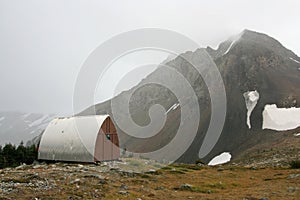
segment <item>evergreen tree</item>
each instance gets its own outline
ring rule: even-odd
[[[15,146],[9,143],[5,145],[2,151],[3,151],[4,165],[8,166],[13,167],[16,165],[16,156],[17,158],[16,150]]]
[[[26,147],[23,146],[23,141],[21,141],[21,142],[17,149],[16,148],[17,157],[16,159],[19,163],[20,164],[27,162],[25,161],[26,159]]]
[[[2,151],[2,146],[0,146],[0,169],[3,168],[4,168],[4,163]]]
[[[16,146],[11,144],[7,144],[2,148],[0,145],[0,168],[11,167],[15,167],[23,163],[30,164],[32,164],[35,159],[36,161],[37,157],[37,150],[35,146],[36,145],[28,146],[30,147],[25,147],[23,142],[23,140],[17,148],[16,147]]]

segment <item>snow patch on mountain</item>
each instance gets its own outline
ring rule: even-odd
[[[231,44],[230,45],[223,55],[226,55],[232,48],[236,43],[241,38],[244,33],[244,32],[241,33],[229,39],[230,42],[231,40]]]
[[[214,166],[212,165],[217,165],[226,163],[230,161],[232,156],[231,155],[229,152],[223,152],[223,153],[213,158],[208,164],[209,165]]]
[[[36,120],[29,124],[27,125],[30,127],[41,125],[46,122],[48,123],[47,119],[49,118],[49,115],[44,115],[44,116]]]
[[[300,64],[300,61],[298,61],[290,57],[290,61],[291,60],[299,64]]]
[[[167,110],[165,114],[167,114],[172,110],[178,109],[177,108],[179,105],[179,103],[176,103],[174,104]]]
[[[254,91],[249,91],[244,93],[243,95],[245,99],[245,102],[247,110],[247,125],[249,129],[251,129],[251,125],[250,118],[251,114],[255,107],[259,99],[259,94],[256,90]]]
[[[8,111],[4,112],[0,112],[0,145],[3,145],[7,143],[11,143],[17,145],[22,141],[25,142],[42,133],[42,132],[53,118],[55,118],[55,115],[33,113],[11,112]]]
[[[269,129],[281,131],[294,129],[300,126],[300,108],[293,107],[289,108],[278,108],[276,104],[271,104],[273,105],[265,105],[265,107],[263,113],[263,129]]]

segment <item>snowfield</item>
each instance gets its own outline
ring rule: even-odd
[[[0,112],[0,145],[3,145],[7,143],[11,143],[17,145],[22,141],[25,143],[41,133],[45,129],[48,124],[55,116],[55,115],[42,114],[36,113],[9,112]]]
[[[50,115],[44,115],[44,116],[40,118],[29,124],[27,125],[30,127],[41,125],[46,122],[47,123],[50,121],[48,120],[47,122],[47,119],[51,118],[48,116]]]
[[[250,118],[251,114],[255,107],[259,99],[259,94],[256,90],[254,91],[249,91],[244,93],[243,95],[245,99],[245,102],[247,110],[247,125],[249,129],[251,129],[251,125]]]
[[[213,158],[208,164],[209,165],[211,165],[212,166],[226,163],[230,161],[232,156],[231,155],[229,152],[223,152],[223,153]]]
[[[278,108],[277,105],[273,104],[271,105],[266,105],[264,110],[263,113],[263,129],[269,129],[281,131],[294,129],[300,126],[300,108],[294,108],[296,107],[288,108]]]

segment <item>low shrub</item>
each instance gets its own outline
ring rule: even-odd
[[[300,167],[300,160],[292,160],[294,161],[290,161],[289,166],[290,164],[290,168],[295,169],[299,169]]]

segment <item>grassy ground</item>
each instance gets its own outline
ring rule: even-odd
[[[142,173],[136,173],[129,170],[121,170],[116,168],[110,169],[106,166],[83,165],[73,164],[56,164],[54,165],[28,166],[21,169],[8,169],[0,171],[1,182],[0,199],[110,199],[174,199],[242,199],[261,199],[265,198],[270,199],[300,199],[300,169],[278,168],[254,168],[238,167],[229,165],[225,166],[213,167],[181,164],[165,166],[164,168]],[[133,163],[136,168],[141,163]],[[131,160],[127,161],[127,163],[134,162]]]

